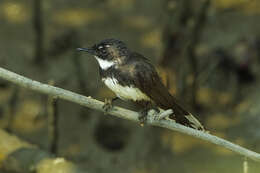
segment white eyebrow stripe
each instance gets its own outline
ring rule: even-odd
[[[104,46],[99,46],[98,49],[102,49],[103,47]]]

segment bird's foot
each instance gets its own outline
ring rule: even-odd
[[[104,102],[104,104],[102,108],[103,108],[105,112],[107,112],[112,109],[113,106],[112,101],[113,100],[109,99],[106,98]]]
[[[147,118],[147,117],[150,111],[153,110],[158,114],[160,111],[157,107],[153,106],[154,107],[147,107],[142,110],[139,112],[139,117],[138,115],[139,122],[141,126],[144,126],[145,122],[146,124]]]
[[[138,119],[139,119],[140,126],[144,126],[145,123],[147,118],[148,112],[148,111],[144,109],[145,110],[141,110],[139,113]]]
[[[158,120],[156,121],[164,119],[168,120],[172,120],[168,117],[172,114],[173,114],[173,110],[171,109],[166,110],[165,111],[163,110],[162,112],[162,110],[158,112],[157,110],[157,113],[154,118],[154,120]]]
[[[105,98],[104,104],[102,108],[103,108],[105,112],[106,112],[110,111],[113,107],[113,103],[117,98],[118,100],[117,96],[116,98],[110,99]]]

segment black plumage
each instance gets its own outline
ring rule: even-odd
[[[103,81],[107,79],[114,79],[111,81],[117,81],[113,85],[120,85],[120,92],[122,92],[122,88],[127,87],[136,88],[141,91],[141,93],[148,97],[145,97],[136,99],[132,97],[124,97],[128,90],[123,95],[118,92],[119,90],[112,88],[116,95],[125,100],[133,101],[138,104],[144,107],[150,104],[157,106],[162,109],[172,109],[174,113],[169,117],[182,124],[196,129],[202,130],[204,129],[197,119],[192,116],[189,112],[184,109],[177,103],[175,98],[170,94],[168,90],[163,84],[156,70],[149,60],[140,54],[132,51],[128,49],[124,43],[118,40],[113,39],[105,40],[89,49],[84,49],[88,52],[90,52],[96,57],[100,64],[99,71],[100,71],[100,75]],[[110,64],[110,66],[102,67],[102,63]]]

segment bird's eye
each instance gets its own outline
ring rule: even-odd
[[[100,51],[102,54],[106,54],[107,52],[106,48],[102,45],[98,46],[99,53]]]

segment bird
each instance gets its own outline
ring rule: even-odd
[[[169,118],[175,121],[175,122],[191,128],[204,131],[204,127],[202,125],[193,115],[178,104],[175,98],[164,85],[155,68],[147,58],[140,54],[128,48],[124,42],[117,39],[111,38],[109,39],[105,39],[98,43],[88,48],[77,48],[78,51],[83,51],[95,57],[99,65],[99,72],[101,79],[107,87],[115,93],[116,97],[111,100],[110,105],[118,98],[124,101],[131,101],[142,107],[141,113],[139,119],[144,120],[149,110],[153,109],[158,111],[160,109],[166,110],[171,109],[173,110],[173,114],[169,115]]]

